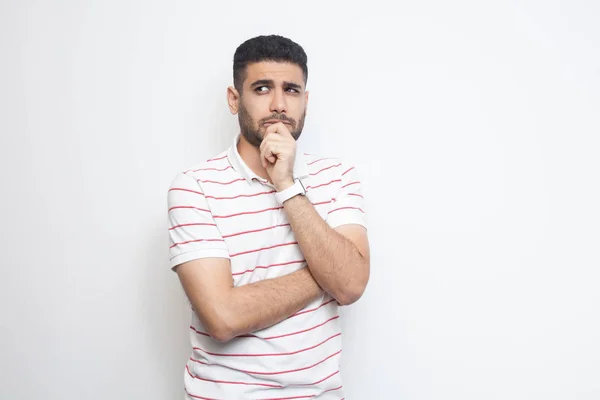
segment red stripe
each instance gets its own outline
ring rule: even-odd
[[[324,184],[322,184],[315,186],[307,186],[306,190],[307,189],[313,189],[329,185],[332,183],[337,182],[341,182],[341,180],[339,178],[338,180],[334,180]]]
[[[356,167],[352,167],[346,171],[343,173],[342,172],[342,176],[343,176],[350,171]]]
[[[256,357],[277,356],[281,356],[292,355],[311,350],[318,347],[322,345],[328,341],[336,337],[341,336],[341,333],[336,333],[338,334],[333,335],[321,342],[313,346],[303,349],[292,352],[282,353],[243,354],[231,354],[213,353],[197,347],[193,347],[193,350],[201,351],[207,354],[215,356],[236,357]]]
[[[334,299],[332,299],[328,301],[324,303],[323,303],[317,307],[312,309],[300,311],[290,316],[288,319],[299,315],[315,311],[324,306],[336,300]]]
[[[172,188],[168,191],[183,191],[190,192],[202,195],[205,195],[201,192],[192,190],[183,188]]]
[[[208,337],[213,337],[209,334],[198,330],[192,325],[190,325],[190,329],[194,331],[198,334]],[[239,335],[234,338],[237,338],[256,337],[255,335],[249,334],[245,334],[243,335]]]
[[[360,182],[358,181],[354,182],[352,182],[342,186],[341,188],[344,188],[348,186],[356,184],[360,184]]]
[[[210,223],[190,223],[188,224],[182,224],[174,226],[169,228],[169,230],[171,230],[182,227],[187,226],[216,226],[216,224]]]
[[[339,351],[312,365],[292,370],[288,370],[275,372],[259,372],[255,371],[243,370],[239,369],[238,371],[243,372],[248,374],[259,375],[277,375],[296,372],[306,370],[313,368],[318,365],[339,354],[343,351],[339,349]],[[190,357],[191,361],[205,365],[217,365],[224,366],[221,364],[210,364],[206,362],[199,360],[193,359],[195,358]]]
[[[326,167],[314,173],[310,173],[311,176],[314,176],[318,174],[323,171],[328,170],[328,169],[336,167],[341,166],[341,163],[337,163],[339,164],[332,165],[328,167]]]
[[[196,332],[196,333],[207,337],[211,337],[211,335],[209,335],[209,334],[198,330],[192,325],[190,325],[190,329],[191,329]]]
[[[220,197],[210,196],[206,196],[206,198],[211,198],[217,200],[225,200],[234,199],[242,197],[252,197],[267,194],[271,194],[276,192],[277,191],[273,190],[272,191],[256,193],[257,194],[245,194],[229,197]]]
[[[331,321],[339,318],[339,315],[336,316],[331,318],[322,323],[310,328],[303,330],[291,333],[281,335],[277,336],[268,337],[262,338],[265,340],[269,340],[290,336],[295,335],[313,330],[326,324]]]
[[[311,204],[314,205],[312,206],[327,204],[332,203],[330,202],[335,201],[335,199],[331,198],[330,200],[316,203]]]
[[[299,399],[314,398],[314,395],[308,395],[306,396],[296,396],[292,397],[276,398],[271,398],[259,399],[262,400],[288,400]],[[328,389],[322,392],[323,393],[324,393],[341,389],[344,386],[340,385],[339,387]],[[344,400],[345,398],[340,399]]]
[[[279,338],[291,336],[310,331],[322,326],[333,320],[338,319],[340,315],[336,315],[336,316],[329,319],[317,325],[307,329],[299,331],[271,337],[260,337],[256,335],[252,334],[239,335],[235,338],[240,338],[244,337],[246,338],[250,337],[265,340],[271,340]],[[208,333],[202,332],[196,329],[192,324],[190,328],[199,334],[204,336],[211,337]]]
[[[315,160],[309,163],[307,163],[307,165],[311,165],[315,163],[323,160],[328,160],[332,158],[321,158],[316,160]]]
[[[232,276],[242,275],[249,272],[252,272],[257,269],[266,269],[277,266],[282,266],[305,262],[307,260],[299,260],[297,261],[292,261],[283,263],[273,264],[265,266],[257,266],[253,269],[250,270],[246,270],[242,272],[233,273]]]
[[[227,238],[241,235],[246,234],[259,232],[276,228],[281,227],[290,226],[289,222],[288,224],[281,224],[270,227],[253,230],[245,231],[222,236],[223,238]],[[271,208],[262,210],[246,212],[222,216],[213,216],[213,218],[228,218],[241,215],[249,214],[253,214],[281,209],[284,207],[278,207],[276,208]],[[194,226],[198,225],[211,226],[216,226],[216,224],[210,223],[191,223],[187,224],[182,224],[171,227],[168,229],[171,230],[185,226]],[[191,206],[175,206],[168,210],[170,211],[176,208],[190,208],[208,212],[210,212],[210,210],[198,208]],[[315,203],[313,203],[313,206],[322,205],[331,203],[334,199],[332,198],[331,200]]]
[[[259,251],[271,249],[290,245],[296,245],[299,243],[297,242],[292,242],[288,243],[285,243],[272,246],[242,252],[229,255],[231,256],[229,257],[235,257],[240,255],[247,254]]]
[[[195,239],[197,240],[193,240],[177,243],[173,244],[173,245],[169,247],[172,248],[176,246],[190,243],[199,242],[204,242],[202,241],[211,242],[223,242],[223,239]]]
[[[224,156],[217,158],[213,158],[206,161],[206,162],[210,162],[220,160],[228,157],[226,156],[228,155],[224,155]]]
[[[192,378],[197,379],[204,381],[217,383],[232,384],[240,385],[259,386],[278,388],[283,388],[283,386],[279,385],[266,384],[258,383],[238,382],[230,381],[226,381],[214,380],[198,377],[200,376],[193,375],[190,371],[188,366],[186,364],[186,369],[188,373]]]
[[[245,179],[243,178],[239,178],[229,182],[223,182],[208,180],[198,180],[200,179],[196,180],[199,181],[203,183],[210,183],[223,185],[227,185],[240,181],[245,181]]]
[[[174,209],[194,209],[207,212],[210,212],[210,210],[196,207],[192,206],[176,206],[169,208],[169,212]]]
[[[336,211],[347,209],[355,209],[361,211],[363,214],[364,212],[361,208],[355,207],[342,207],[340,208],[334,209],[328,212],[328,214],[330,214]]]
[[[227,238],[241,235],[250,233],[254,233],[263,231],[273,229],[280,227],[290,226],[289,222],[288,224],[281,224],[265,228],[253,230],[245,231],[228,235],[223,235],[223,238]]]
[[[228,218],[236,216],[244,215],[249,214],[255,214],[264,212],[269,211],[283,209],[282,205],[281,207],[268,208],[268,209],[253,211],[243,212],[229,215],[217,216],[213,216],[213,218]]]
[[[229,169],[232,169],[232,167],[231,165],[224,168],[218,169],[220,168],[202,168],[194,170],[190,171],[192,172],[205,171],[225,171]]]
[[[346,195],[352,196],[356,196],[360,197],[364,199],[364,198],[361,194],[353,193],[349,193]]]

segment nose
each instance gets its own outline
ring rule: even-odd
[[[273,91],[273,95],[270,107],[270,111],[272,112],[281,113],[285,113],[287,110],[283,91],[281,88],[277,88],[277,89]]]

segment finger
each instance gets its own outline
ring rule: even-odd
[[[267,160],[266,156],[267,158],[266,151],[265,143],[264,140],[260,147],[260,152],[259,157],[261,161],[263,168],[266,168]]]
[[[284,141],[285,139],[282,135],[276,132],[267,132],[263,137],[262,142],[265,143],[280,143]]]
[[[270,133],[277,133],[277,127],[278,123],[276,123],[268,126],[265,131],[265,137]]]
[[[281,152],[284,147],[284,144],[279,141],[275,140],[269,140],[265,145],[265,153],[267,156],[271,155],[278,156]]]
[[[287,139],[283,136],[276,133],[271,133],[264,137],[260,146],[260,150],[265,152],[265,156],[269,155],[269,153],[277,157],[285,151],[289,147],[289,143]]]
[[[272,143],[278,140],[279,140],[279,136],[277,133],[273,132],[267,132],[263,137],[261,144],[259,148],[261,151]]]
[[[267,168],[267,161],[271,163],[275,163],[276,159],[276,154],[273,153],[272,145],[269,143],[267,143],[263,146],[261,143],[261,149],[260,153],[261,163],[263,164],[263,168]]]
[[[286,125],[282,122],[277,122],[279,123],[274,124],[276,131],[276,132],[284,137],[291,137],[291,135],[290,131]]]
[[[278,155],[279,155],[278,151],[278,147],[274,144],[267,146],[266,156],[267,154],[267,159],[272,163],[274,163],[276,160]]]
[[[268,137],[267,136],[263,137],[263,138],[262,142],[259,147],[260,155],[261,159],[265,160],[265,162],[268,155],[268,148],[270,141]]]
[[[277,122],[267,127],[266,131],[265,132],[265,136],[269,133],[274,133],[285,136],[291,136],[291,134],[287,126],[282,122]]]

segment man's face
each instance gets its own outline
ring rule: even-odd
[[[259,147],[268,126],[275,122],[283,122],[296,140],[300,137],[304,124],[309,93],[305,91],[302,69],[296,64],[276,62],[259,62],[247,65],[246,78],[243,83],[243,88],[238,100],[238,116],[241,132],[247,141],[255,147]]]

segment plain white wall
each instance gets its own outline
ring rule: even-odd
[[[349,399],[600,399],[600,210],[600,117],[600,5],[593,1],[506,1],[338,2],[66,1],[3,0],[0,4],[1,261],[0,278],[0,399],[181,399],[183,367],[188,354],[189,309],[175,274],[169,270],[165,192],[175,173],[226,148],[236,132],[237,120],[227,110],[224,91],[231,82],[231,61],[236,46],[248,37],[277,32],[298,41],[308,51],[310,104],[301,146],[305,150],[343,157],[357,164],[365,186],[372,250],[372,276],[364,298],[344,311],[344,377]]]

